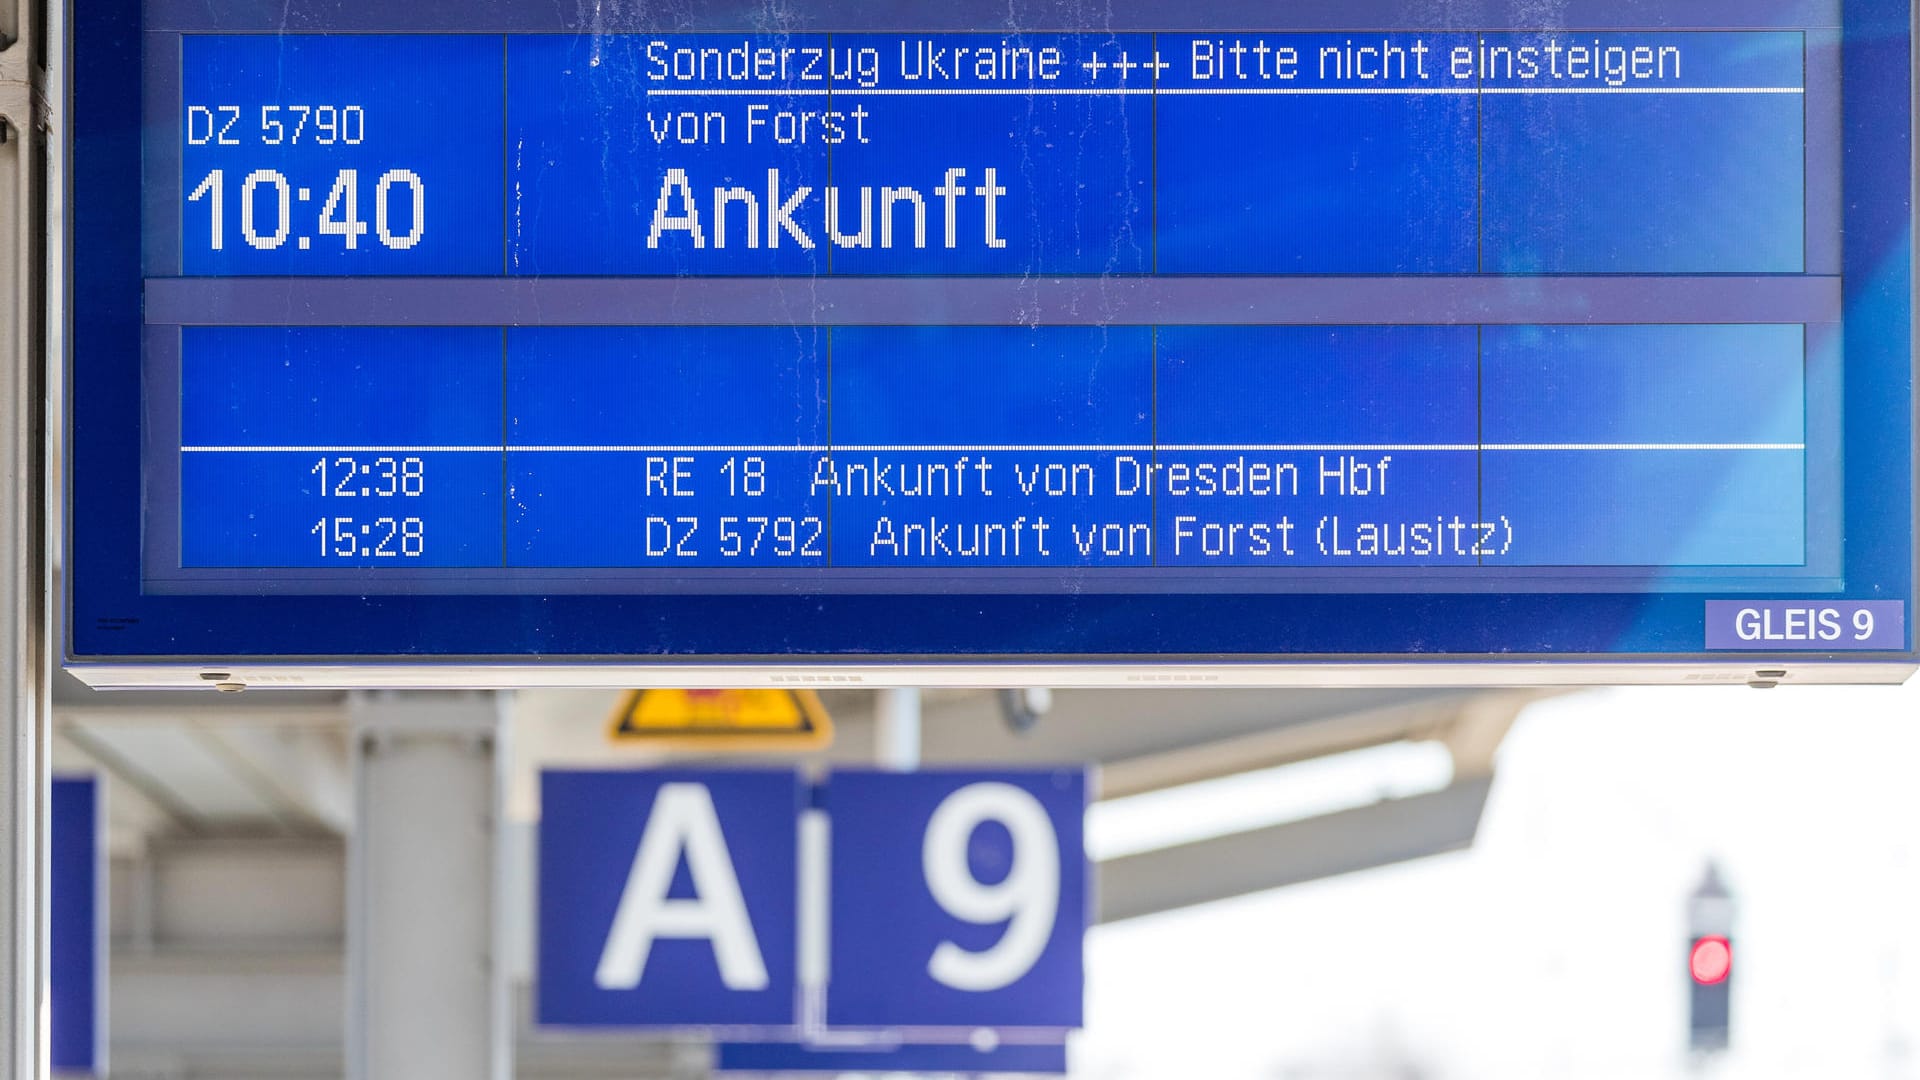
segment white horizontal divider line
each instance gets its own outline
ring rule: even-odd
[[[1483,449],[1490,451],[1805,451],[1805,443],[1649,443],[1639,444],[1629,443],[1585,444],[1569,443],[1565,444],[1486,444]]]
[[[1147,96],[1321,96],[1400,95],[1421,96],[1618,94],[1623,95],[1800,95],[1806,92],[1803,87],[1315,87],[1126,87],[1055,87],[803,88],[664,88],[647,90],[647,97],[790,97],[859,96],[873,97],[942,96]]]
[[[1566,94],[1616,94],[1633,95],[1688,94],[1720,95],[1802,95],[1806,93],[1805,87],[1551,87],[1539,88],[1483,87],[1481,93],[1497,95]]]
[[[203,454],[281,453],[392,454],[403,453],[770,453],[791,452],[826,453],[1155,452],[1258,452],[1281,453],[1334,452],[1481,452],[1748,451],[1805,451],[1806,443],[1533,443],[1463,444],[1124,444],[839,445],[543,445],[355,446],[351,445],[235,446],[182,445],[181,452]]]
[[[453,453],[502,453],[507,447],[500,445],[278,445],[260,446],[182,445],[182,453],[320,453],[365,454]]]

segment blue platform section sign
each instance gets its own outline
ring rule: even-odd
[[[102,932],[105,907],[101,900],[105,877],[100,832],[104,819],[99,781],[91,777],[57,777],[51,783],[49,877],[50,899],[49,922],[49,1039],[51,1068],[55,1073],[82,1076],[103,1075],[106,1069]]]
[[[539,1022],[555,1027],[719,1028],[758,1047],[741,1051],[747,1061],[787,1043],[805,1057],[850,1044],[820,1038],[825,1032],[902,1032],[916,1036],[852,1043],[863,1055],[908,1043],[945,1062],[959,1049],[975,1056],[968,1071],[1038,1071],[1050,1058],[1015,1055],[997,1064],[970,1040],[979,1029],[1033,1029],[1057,1034],[1082,1024],[1082,944],[1092,904],[1082,835],[1088,784],[1081,768],[1012,771],[949,771],[901,774],[846,769],[809,791],[796,774],[775,772],[548,772],[543,775],[539,868]],[[1057,1041],[1043,1034],[1004,1041],[1026,1049]],[[903,1058],[876,1068],[952,1068]],[[969,1037],[927,1037],[945,1028]]]
[[[803,788],[793,772],[662,772],[550,772],[544,775],[539,846],[539,1020],[546,1024],[574,1026],[785,1026],[795,1022],[795,946],[796,832]]]
[[[1088,876],[1082,834],[1086,803],[1085,772],[1065,770],[1027,772],[860,773],[835,777],[824,798],[833,818],[832,971],[826,1014],[828,1025],[858,1027],[980,1026],[1074,1028],[1082,1025],[1082,940],[1089,914]]]

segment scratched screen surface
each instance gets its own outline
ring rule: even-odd
[[[159,597],[494,597],[524,613],[535,598],[808,597],[1400,597],[1444,618],[1445,597],[1587,597],[1618,605],[1600,651],[1698,649],[1704,597],[1909,598],[1912,539],[1848,530],[1862,499],[1910,523],[1911,367],[1849,347],[1845,87],[1854,51],[1838,0],[1660,3],[1521,4],[1141,5],[1093,14],[1068,6],[669,5],[149,2],[142,6],[140,590]],[[1878,363],[1897,409],[1872,439],[1849,433],[1849,371]],[[1626,597],[1677,597],[1684,624],[1649,630]]]

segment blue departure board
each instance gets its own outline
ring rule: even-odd
[[[1663,664],[1896,663],[1914,658],[1911,0],[1522,0],[1139,4],[1095,17],[1059,0],[903,6],[832,0],[653,11],[494,0],[101,0],[74,12],[69,654],[79,672],[224,672],[246,664],[427,671],[435,665],[624,669],[626,681],[709,662],[749,679],[817,665],[1142,670],[1214,663],[1257,680],[1287,665],[1526,662]]]

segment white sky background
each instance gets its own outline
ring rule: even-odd
[[[1903,689],[1615,689],[1548,701],[1526,713],[1503,746],[1493,795],[1473,850],[1094,930],[1088,945],[1088,1027],[1073,1049],[1077,1080],[1410,1080],[1689,1077],[1685,1048],[1685,903],[1710,855],[1718,859],[1739,906],[1735,936],[1734,1051],[1705,1076],[1827,1080],[1920,1080],[1920,679]]]

